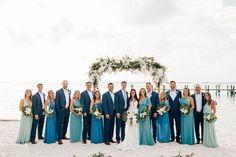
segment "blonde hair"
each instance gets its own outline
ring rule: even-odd
[[[73,99],[76,99],[76,94],[79,93],[80,94],[80,91],[78,90],[76,90],[73,95]],[[80,100],[80,95],[79,97]]]
[[[26,98],[27,94],[25,93],[30,92],[31,93],[31,97],[30,95],[29,99],[32,100],[32,90],[31,89],[27,89],[25,92],[24,98]]]
[[[53,96],[54,94],[53,90],[49,90],[48,93],[48,99],[50,99],[50,93],[53,93]],[[54,95],[53,99],[56,97]]]

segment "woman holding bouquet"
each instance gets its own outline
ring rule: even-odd
[[[169,104],[166,97],[166,94],[163,90],[160,95],[160,103],[157,108],[158,108],[157,113],[158,111],[157,128],[157,140],[162,143],[165,142],[170,142],[171,135],[170,131],[169,116],[168,112],[170,108]]]
[[[97,144],[98,143],[103,143],[103,127],[102,112],[102,108],[101,95],[99,91],[95,91],[94,94],[92,102],[91,100],[90,109],[91,114],[92,112],[92,117],[91,134],[91,143]]]
[[[203,108],[204,118],[204,123],[203,144],[205,146],[214,148],[218,147],[216,135],[215,130],[214,121],[211,122],[207,121],[208,116],[215,115],[216,113],[216,102],[212,100],[211,95],[208,91],[206,94],[205,92],[205,104]]]
[[[181,144],[187,144],[191,145],[195,144],[195,134],[194,130],[195,126],[194,121],[194,117],[193,113],[194,107],[195,107],[193,98],[190,95],[190,91],[188,88],[184,88],[183,92],[183,96],[180,100],[181,120]]]
[[[143,88],[141,88],[139,94],[139,100],[138,107],[139,111],[138,115],[139,119],[139,144],[142,145],[153,145],[155,144],[154,141],[151,131],[150,117],[151,107],[152,106],[151,103],[150,99],[148,98],[146,94],[146,90]]]
[[[71,114],[70,119],[70,142],[72,143],[77,142],[81,142],[82,140],[82,106],[80,102],[80,91],[78,90],[77,89],[74,93],[74,95],[70,105],[70,110]]]
[[[32,114],[31,110],[32,106],[32,91],[28,89],[29,90],[26,90],[24,99],[21,99],[19,108],[22,113],[21,118],[19,133],[16,143],[21,144],[28,143],[30,140],[31,131],[32,123]]]
[[[54,98],[55,100],[54,93],[52,90],[49,90],[48,93],[48,98],[44,106],[46,119],[46,123],[44,139],[44,143],[51,144],[56,142],[57,140],[57,133],[56,120],[55,103]]]

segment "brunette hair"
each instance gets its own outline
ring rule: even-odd
[[[147,94],[145,88],[141,88],[139,92],[139,100],[141,96],[141,90],[144,90],[145,92],[144,96],[147,97]]]
[[[31,89],[27,89],[25,92],[24,97],[25,99],[27,95],[25,94],[28,92],[30,92],[31,93],[31,97],[30,95],[29,99],[32,100],[32,91]]]
[[[131,92],[132,94],[133,90],[135,93],[135,97],[134,95],[135,100],[139,101],[138,100],[137,93],[135,89],[131,89],[130,93],[129,102],[131,100],[132,96]]]
[[[96,95],[95,97],[96,93],[99,93],[99,98],[97,99],[101,100],[101,95],[100,90],[99,92],[98,90],[94,92],[93,97],[94,103],[96,99]]]

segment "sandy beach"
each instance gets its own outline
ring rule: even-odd
[[[121,151],[116,149],[115,145],[107,146],[103,144],[89,144],[85,145],[81,143],[70,144],[69,141],[64,141],[64,145],[60,146],[57,144],[52,144],[50,145],[44,144],[40,140],[37,145],[27,144],[23,145],[15,144],[16,139],[18,134],[19,125],[19,121],[0,121],[0,157],[40,157],[50,157],[54,156],[61,157],[72,157],[73,155],[77,155],[77,157],[87,157],[92,154],[100,152],[104,153],[113,157],[134,157],[144,157],[142,156],[151,157],[162,157],[160,156],[169,157],[174,156],[178,154],[181,149],[182,155],[194,153],[194,157],[220,157],[225,156],[230,157],[234,157],[236,153],[236,118],[233,118],[235,111],[236,106],[233,104],[229,104],[225,105],[218,101],[219,104],[217,108],[218,110],[218,119],[216,123],[216,127],[218,142],[220,146],[219,148],[207,148],[201,144],[192,146],[184,145],[180,145],[176,143],[169,143],[165,144],[157,143],[154,147],[147,146],[143,146],[139,149],[135,151]]]

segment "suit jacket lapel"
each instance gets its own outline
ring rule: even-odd
[[[39,92],[37,92],[37,96],[41,104],[42,104],[41,96],[40,96]]]
[[[108,97],[111,99],[113,106],[114,104],[114,103],[110,93],[108,91],[107,95],[108,93]]]

